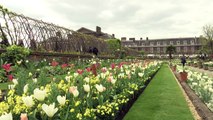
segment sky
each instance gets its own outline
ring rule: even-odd
[[[137,39],[149,37],[149,39],[168,38],[191,37],[199,36],[203,34],[202,27],[206,25],[213,25],[213,0],[0,0],[0,4],[7,8],[11,11],[33,18],[68,28],[72,30],[77,30],[82,27],[86,27],[87,28],[95,31],[96,26],[100,26],[103,32],[110,34],[115,34],[115,37],[120,39],[122,37],[132,38],[133,37]]]

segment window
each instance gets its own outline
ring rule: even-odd
[[[170,45],[173,45],[173,41],[170,41]]]
[[[157,45],[160,45],[161,42],[159,41],[158,40]]]
[[[180,52],[180,47],[177,47],[177,52]]]
[[[194,40],[191,40],[191,44],[194,44]]]
[[[186,45],[187,43],[187,41],[185,39],[183,44]]]
[[[187,47],[184,47],[184,52],[187,52]],[[185,42],[185,41],[184,40],[184,42]]]
[[[177,41],[177,45],[181,44],[180,43],[180,41]]]
[[[160,53],[160,48],[157,48],[157,53]]]

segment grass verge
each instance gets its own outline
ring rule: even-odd
[[[139,96],[139,97],[124,118],[124,120],[194,120],[194,119],[180,88],[174,77],[169,69],[168,65],[163,65],[156,75],[151,81],[147,88],[145,90],[143,94]]]
[[[9,83],[0,83],[0,90],[7,90],[8,88]]]

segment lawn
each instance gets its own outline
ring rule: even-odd
[[[172,73],[167,65],[163,65],[156,75],[152,80],[142,95],[140,95],[136,102],[133,105],[125,117],[124,120],[192,120],[194,119],[190,111],[186,101],[181,90]]]

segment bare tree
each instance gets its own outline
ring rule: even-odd
[[[212,54],[213,54],[213,26],[211,25],[205,25],[203,28],[204,38],[205,38],[207,42],[206,43],[208,44],[206,44],[209,49],[209,53]]]

